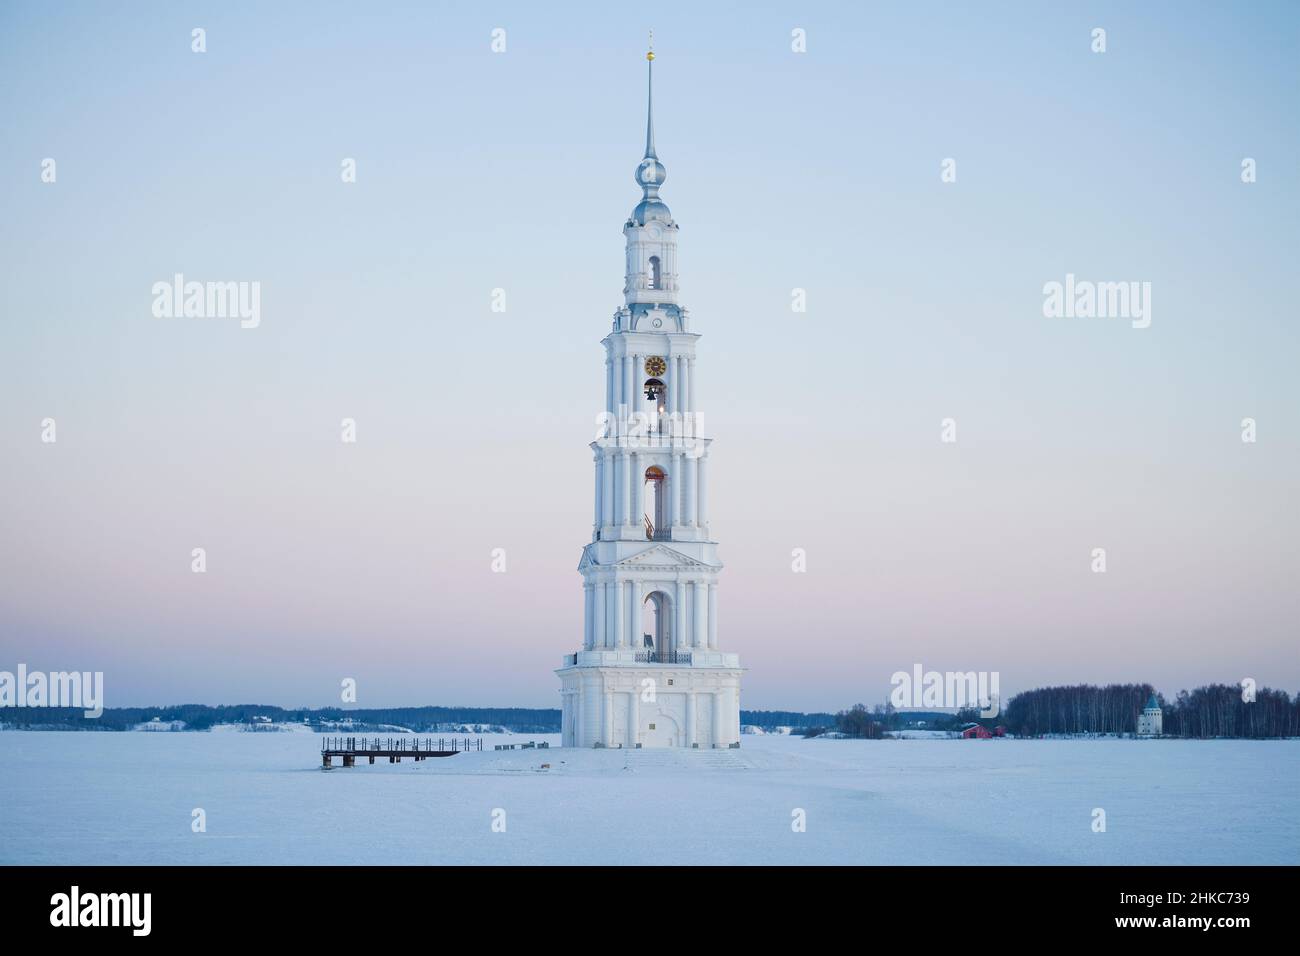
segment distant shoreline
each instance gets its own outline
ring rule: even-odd
[[[298,726],[325,733],[478,733],[499,732],[522,733],[560,733],[561,713],[558,708],[451,707],[439,706],[379,708],[284,708],[272,705],[218,705],[187,704],[158,707],[104,708],[101,716],[89,718],[78,708],[18,707],[0,709],[0,729],[105,732],[133,731],[155,723],[160,731],[201,732],[219,726],[273,727]],[[779,727],[803,727],[834,723],[833,715],[778,711],[741,711],[742,724],[773,730]]]

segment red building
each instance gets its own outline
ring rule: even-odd
[[[961,730],[961,737],[964,739],[987,739],[993,737],[993,733],[984,727],[978,724],[971,724]]]

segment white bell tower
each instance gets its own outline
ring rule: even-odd
[[[711,440],[701,437],[695,398],[696,335],[678,299],[677,225],[658,193],[667,173],[656,155],[653,136],[652,51],[647,53],[649,85],[645,155],[634,176],[644,195],[623,227],[626,244],[625,305],[614,314],[611,331],[605,338],[605,399],[601,436],[591,444],[595,470],[595,502],[591,543],[584,548],[579,568],[584,584],[584,629],[582,649],[567,655],[560,669],[564,747],[739,747],[740,658],[719,648],[717,621],[717,578],[721,569],[708,521],[708,463]]]

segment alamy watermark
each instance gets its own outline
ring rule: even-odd
[[[49,921],[52,927],[128,927],[136,937],[148,936],[151,931],[151,892],[100,893],[82,892],[78,885],[72,885],[68,893],[56,893],[50,898],[51,910]]]
[[[153,296],[152,313],[156,318],[238,318],[242,329],[258,328],[260,321],[260,281],[187,281],[182,273],[176,273],[170,282],[163,280],[154,283],[151,290]]]
[[[1044,296],[1043,315],[1049,318],[1113,318],[1130,319],[1133,328],[1144,329],[1151,325],[1151,283],[1147,281],[1104,281],[1076,280],[1074,273],[1067,273],[1064,283],[1052,280],[1044,284],[1042,291]]]
[[[600,448],[655,449],[672,449],[684,452],[687,458],[697,458],[704,454],[707,446],[702,437],[703,419],[700,412],[672,412],[650,413],[639,411],[629,412],[626,406],[620,405],[618,413],[603,411],[596,416],[595,442]]]
[[[925,671],[922,664],[916,663],[911,673],[899,670],[892,675],[890,701],[896,710],[921,709],[959,709],[978,707],[981,717],[992,718],[1000,715],[999,672],[949,672]]]
[[[99,718],[103,712],[103,672],[29,672],[25,664],[19,663],[16,672],[0,671],[0,707],[81,707],[86,718]]]

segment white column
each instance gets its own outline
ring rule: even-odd
[[[633,411],[641,407],[641,355],[633,355],[630,361],[630,368],[632,368],[632,386],[630,386],[630,393],[632,393],[632,401],[628,402]]]
[[[688,394],[687,407],[688,411],[693,414],[697,408],[697,397],[695,387],[695,357],[687,357],[687,390]]]
[[[608,648],[616,648],[619,644],[619,608],[617,604],[619,600],[619,584],[615,581],[611,581],[605,585],[606,589],[604,596],[604,613],[606,613],[606,625],[608,629],[604,634],[604,645]]]
[[[664,395],[665,413],[669,415],[675,410],[674,392],[676,387],[674,378],[672,361],[671,357],[666,357],[666,368],[664,374],[660,377],[664,382]]]
[[[632,523],[637,530],[636,537],[640,538],[644,533],[644,469],[640,454],[632,453],[630,457],[631,463],[630,477],[632,485]]]
[[[679,523],[679,511],[680,489],[682,481],[680,467],[681,455],[674,453],[670,459],[669,471],[666,492],[668,499],[668,524],[670,528]]]
[[[708,631],[708,593],[705,583],[697,580],[692,587],[693,592],[694,634],[694,646],[702,650],[706,647]]]
[[[639,726],[639,705],[638,690],[634,688],[629,697],[628,717],[629,719],[627,747],[631,748],[635,748],[637,741]]]
[[[720,690],[713,693],[713,713],[712,730],[714,746],[724,746],[725,733],[723,729],[725,708],[724,701],[724,691]]]
[[[688,455],[682,454],[681,459],[685,478],[683,514],[682,524],[692,526],[696,525],[696,491],[697,475],[696,460]]]
[[[602,742],[608,747],[613,745],[613,713],[612,692],[605,690],[603,697],[603,713]]]
[[[594,467],[595,485],[593,499],[594,497],[594,517],[593,524],[596,533],[593,534],[593,540],[597,539],[599,529],[601,525],[601,485],[600,458],[598,454],[594,456]]]
[[[586,734],[584,721],[586,717],[585,708],[586,700],[585,685],[580,677],[575,686],[573,693],[574,710],[573,715],[573,746],[578,747],[583,746],[586,741]]]
[[[603,582],[595,581],[593,587],[592,650],[604,647],[606,630],[606,614],[605,605],[606,589]]]
[[[686,589],[683,582],[677,581],[675,587],[675,598],[674,603],[675,613],[673,650],[683,650],[690,646],[686,626],[687,621],[685,604],[686,600]]]
[[[680,452],[673,456],[677,463],[677,475],[681,476],[677,484],[680,493],[673,505],[677,505],[677,519],[675,524],[690,524],[690,459]]]
[[[707,482],[706,459],[704,450],[701,445],[701,455],[696,459],[697,477],[697,498],[696,502],[697,512],[697,526],[706,530],[708,525],[707,508]]]
[[[613,495],[611,524],[618,526],[623,523],[624,506],[623,485],[623,456],[620,450],[615,449],[609,460],[609,464],[613,474]]]
[[[697,742],[697,695],[692,691],[687,693],[686,698],[686,739],[683,746],[689,748]]]
[[[708,634],[708,647],[712,650],[718,650],[717,623],[717,582],[709,582],[708,587],[708,608],[707,612],[708,620],[707,630]]]
[[[629,628],[628,633],[630,646],[636,651],[641,651],[643,643],[643,633],[641,625],[642,612],[642,581],[634,580],[630,582],[631,599],[628,611]]]
[[[636,523],[636,518],[633,514],[632,508],[634,495],[632,491],[632,455],[626,451],[619,454],[619,458],[623,464],[623,485],[621,485],[621,498],[623,498],[623,523],[629,525]]]
[[[738,742],[740,738],[739,713],[738,706],[738,688],[732,687],[725,690],[725,698],[727,706],[726,710],[727,742]]]
[[[614,403],[613,368],[610,356],[607,353],[606,362],[606,411],[612,411]]]
[[[590,650],[594,648],[594,585],[587,581],[584,585],[584,633],[583,646],[584,650]]]
[[[623,594],[624,588],[624,582],[620,581],[610,582],[613,589],[612,615],[613,619],[613,632],[608,646],[620,648],[625,645],[624,633],[625,625]]]
[[[617,414],[619,410],[619,406],[622,404],[623,382],[623,363],[620,357],[616,356],[612,358],[613,366],[612,410]]]
[[[633,403],[632,398],[634,390],[634,375],[631,355],[624,356],[624,379],[623,402],[630,411]]]
[[[601,524],[603,528],[613,524],[613,492],[614,488],[612,467],[610,457],[602,452],[600,465],[603,487],[601,499],[602,505]]]
[[[674,356],[673,361],[674,378],[676,393],[676,400],[675,409],[684,415],[687,411],[685,388],[685,376],[684,372],[685,364],[682,356]]]

